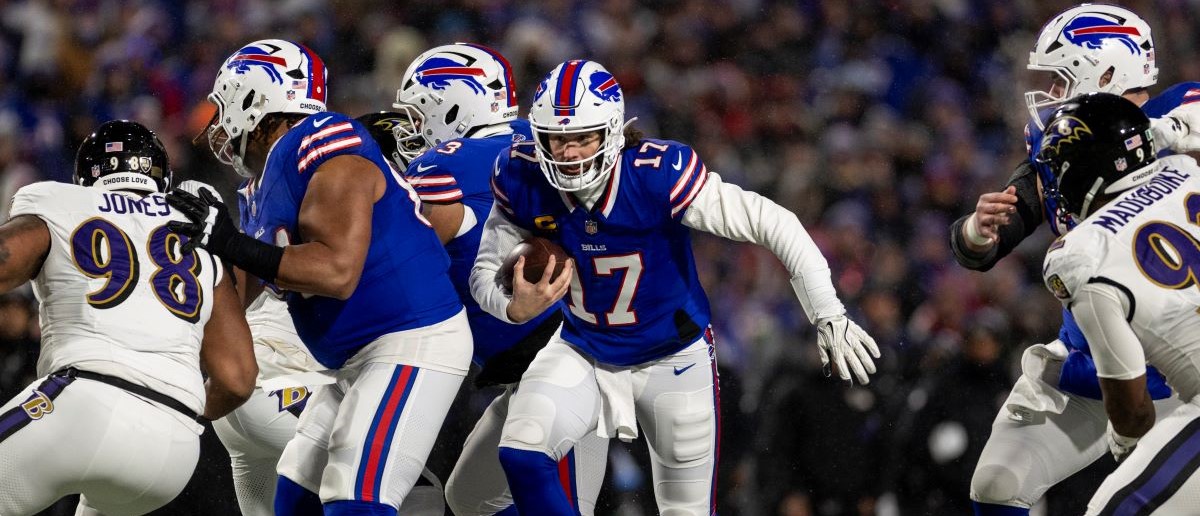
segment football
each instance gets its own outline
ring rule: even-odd
[[[556,265],[551,278],[553,280],[560,274],[566,261],[569,257],[563,248],[551,241],[540,237],[531,237],[524,240],[512,249],[503,262],[497,276],[497,281],[507,293],[511,294],[513,285],[513,271],[518,260],[521,256],[525,256],[524,275],[525,280],[531,283],[539,282],[552,255],[556,258]]]

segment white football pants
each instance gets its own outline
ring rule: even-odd
[[[120,388],[92,380],[43,377],[0,408],[0,515],[11,516],[34,514],[66,495],[78,493],[82,494],[77,515],[102,514],[112,516],[145,514],[168,503],[180,493],[192,475],[199,457],[199,437],[203,427],[174,410],[146,400]]]

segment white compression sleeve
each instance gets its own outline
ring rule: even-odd
[[[505,294],[496,281],[496,276],[504,259],[515,246],[532,234],[512,223],[494,204],[483,228],[478,254],[470,276],[470,286],[472,294],[483,310],[505,322],[512,323],[507,314],[507,307],[511,300],[510,296]]]
[[[1123,293],[1115,287],[1100,283],[1088,283],[1076,293],[1070,309],[1090,345],[1099,377],[1120,380],[1130,380],[1146,373],[1146,361],[1144,351],[1139,340],[1126,320],[1128,306]]]
[[[828,263],[801,223],[794,214],[761,195],[743,190],[736,185],[723,183],[718,174],[710,172],[707,182],[683,216],[683,224],[691,228],[707,232],[737,241],[744,241],[764,246],[775,254],[783,263],[791,275],[791,284],[810,321],[844,314],[845,310],[832,284]]]

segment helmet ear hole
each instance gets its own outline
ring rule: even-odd
[[[244,111],[249,109],[253,103],[256,93],[254,90],[250,90],[244,98],[241,108]]]
[[[459,106],[455,104],[447,113],[444,122],[447,124],[451,124],[457,119],[459,111]]]

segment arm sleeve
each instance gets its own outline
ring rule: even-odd
[[[751,242],[766,247],[781,260],[791,275],[791,283],[810,321],[844,314],[845,310],[832,284],[828,263],[797,217],[789,211],[756,193],[744,191],[736,185],[723,183],[719,175],[710,171],[708,179],[687,209],[682,221],[688,227],[737,241]]]
[[[1136,378],[1146,373],[1146,359],[1141,344],[1127,321],[1128,301],[1117,287],[1100,283],[1089,283],[1075,293],[1071,311],[1090,345],[1097,370],[1097,376],[1108,379],[1127,380]]]
[[[1025,160],[1017,167],[1004,188],[1015,185],[1018,198],[1016,217],[1010,218],[1010,223],[999,228],[999,241],[983,254],[976,253],[967,248],[962,232],[962,226],[970,215],[963,216],[950,226],[950,243],[956,261],[962,266],[972,270],[985,271],[989,270],[1001,259],[1008,255],[1022,241],[1036,230],[1043,220],[1040,196],[1037,187],[1037,175],[1029,161]]]
[[[505,322],[512,323],[507,314],[507,307],[511,300],[510,296],[505,294],[496,280],[496,276],[504,259],[515,246],[532,234],[510,221],[494,204],[483,228],[478,254],[470,276],[470,286],[472,295],[484,311]]]
[[[405,172],[405,176],[423,202],[434,204],[448,204],[462,201],[463,193],[454,175],[442,163],[438,163],[432,159],[420,159],[431,155],[427,154],[409,164]]]

